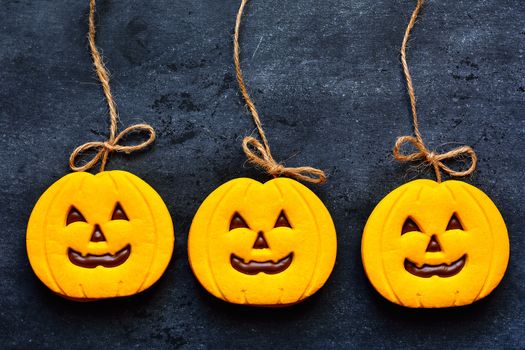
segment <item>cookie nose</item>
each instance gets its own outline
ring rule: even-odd
[[[442,251],[442,250],[438,241],[435,235],[433,235],[426,249],[426,252],[438,252]]]
[[[260,249],[269,248],[269,246],[266,240],[262,231],[259,231],[258,235],[253,246],[253,249]]]
[[[101,230],[100,226],[97,224],[96,224],[93,232],[90,239],[91,242],[102,242],[107,240]]]

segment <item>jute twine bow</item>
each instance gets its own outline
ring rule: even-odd
[[[259,134],[261,141],[249,135],[243,139],[243,150],[247,157],[249,162],[265,170],[266,172],[275,177],[282,175],[310,183],[319,184],[326,182],[326,175],[322,170],[307,166],[301,167],[287,167],[275,160],[272,155],[260,118],[253,101],[249,95],[245,84],[240,62],[240,54],[239,35],[242,16],[246,4],[248,0],[242,0],[236,19],[234,38],[234,61],[237,79],[239,87],[247,106],[251,113]]]
[[[445,153],[437,153],[429,150],[426,146],[420,133],[416,105],[416,99],[412,80],[406,58],[406,50],[411,31],[420,12],[425,0],[418,0],[417,5],[411,17],[403,39],[401,50],[401,59],[404,73],[407,83],[407,88],[410,100],[412,116],[413,116],[414,132],[415,136],[403,136],[398,138],[393,149],[393,155],[396,160],[404,162],[421,160],[433,166],[436,175],[437,183],[442,181],[441,170],[451,176],[460,177],[470,175],[475,171],[477,164],[477,156],[473,149],[467,145],[459,147]],[[467,170],[461,171],[454,170],[444,164],[444,161],[463,157],[470,157],[470,166]],[[400,150],[403,145],[408,143],[412,144],[415,147],[416,151],[410,154],[402,154]]]
[[[73,171],[85,171],[90,169],[101,161],[100,171],[104,171],[107,161],[109,153],[114,152],[123,152],[127,154],[143,149],[153,143],[156,137],[154,129],[149,124],[137,124],[127,127],[117,135],[117,129],[118,115],[117,108],[112,95],[109,82],[109,76],[95,43],[95,21],[94,19],[96,0],[90,0],[89,25],[89,30],[88,39],[95,70],[100,81],[106,98],[109,109],[110,121],[110,133],[108,141],[100,141],[88,142],[76,148],[70,156],[69,165]],[[140,144],[126,146],[118,144],[120,140],[131,133],[140,131],[148,133],[148,139]],[[92,159],[80,166],[75,165],[77,157],[91,149],[98,150]]]

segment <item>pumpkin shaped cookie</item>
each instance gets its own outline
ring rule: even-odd
[[[486,296],[499,284],[505,272],[509,257],[509,241],[506,226],[500,213],[488,196],[475,187],[464,182],[452,180],[439,183],[429,180],[415,180],[400,187],[390,193],[376,206],[365,227],[362,240],[362,257],[365,271],[374,287],[382,296],[395,303],[409,307],[449,307],[469,304]]]
[[[104,171],[94,175],[83,172],[71,173],[61,178],[45,191],[36,204],[30,217],[27,229],[27,251],[30,263],[34,271],[41,281],[55,293],[68,298],[82,300],[90,300],[133,295],[146,289],[158,280],[168,265],[172,254],[174,242],[173,226],[168,209],[158,194],[145,182],[133,174],[123,171]]]
[[[261,306],[281,306],[296,303],[315,293],[326,282],[335,264],[336,252],[336,233],[330,214],[318,197],[306,187],[295,180],[284,178],[276,178],[263,184],[248,178],[238,178],[223,184],[207,197],[197,212],[192,223],[188,240],[188,253],[191,266],[199,282],[213,295],[231,303]]]

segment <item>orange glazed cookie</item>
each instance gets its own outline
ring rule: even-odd
[[[440,184],[430,180],[415,180],[400,187],[389,194],[377,205],[366,224],[362,240],[362,257],[365,270],[371,282],[378,292],[392,302],[409,307],[441,308],[469,304],[488,295],[500,282],[505,272],[509,257],[509,241],[506,226],[500,213],[488,196],[475,187],[464,182],[451,180]]]
[[[169,212],[159,195],[145,182],[133,174],[123,171],[105,171],[94,175],[83,172],[70,173],[56,182],[40,197],[31,214],[27,230],[27,252],[31,266],[41,281],[55,293],[71,299],[90,300],[132,295],[145,290],[158,280],[168,265],[172,254],[174,242],[173,226]]]
[[[196,214],[190,229],[188,248],[190,263],[194,273],[204,288],[217,297],[231,303],[261,306],[280,306],[296,303],[315,293],[327,280],[335,264],[336,252],[336,233],[330,214],[319,198],[305,186],[294,180],[286,178],[276,178],[263,184],[249,178],[238,178],[225,183],[208,196]]]

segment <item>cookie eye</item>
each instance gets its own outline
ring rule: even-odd
[[[281,227],[285,227],[292,228],[284,212],[285,211],[281,211],[277,220],[274,226],[274,228]]]
[[[66,226],[71,224],[75,222],[86,222],[86,220],[79,210],[72,206],[69,211],[67,217],[66,222]]]
[[[117,203],[112,215],[111,220],[124,220],[129,221],[129,220],[123,209],[120,204],[121,203]]]
[[[402,235],[409,232],[413,232],[416,231],[421,232],[421,230],[417,224],[410,218],[407,218],[404,223],[402,229],[401,233]]]
[[[464,230],[462,225],[456,214],[454,213],[449,221],[449,222],[446,229],[447,231],[450,230]]]
[[[230,231],[239,228],[249,228],[249,227],[245,221],[239,213],[235,213],[230,222],[230,226],[229,229]]]

